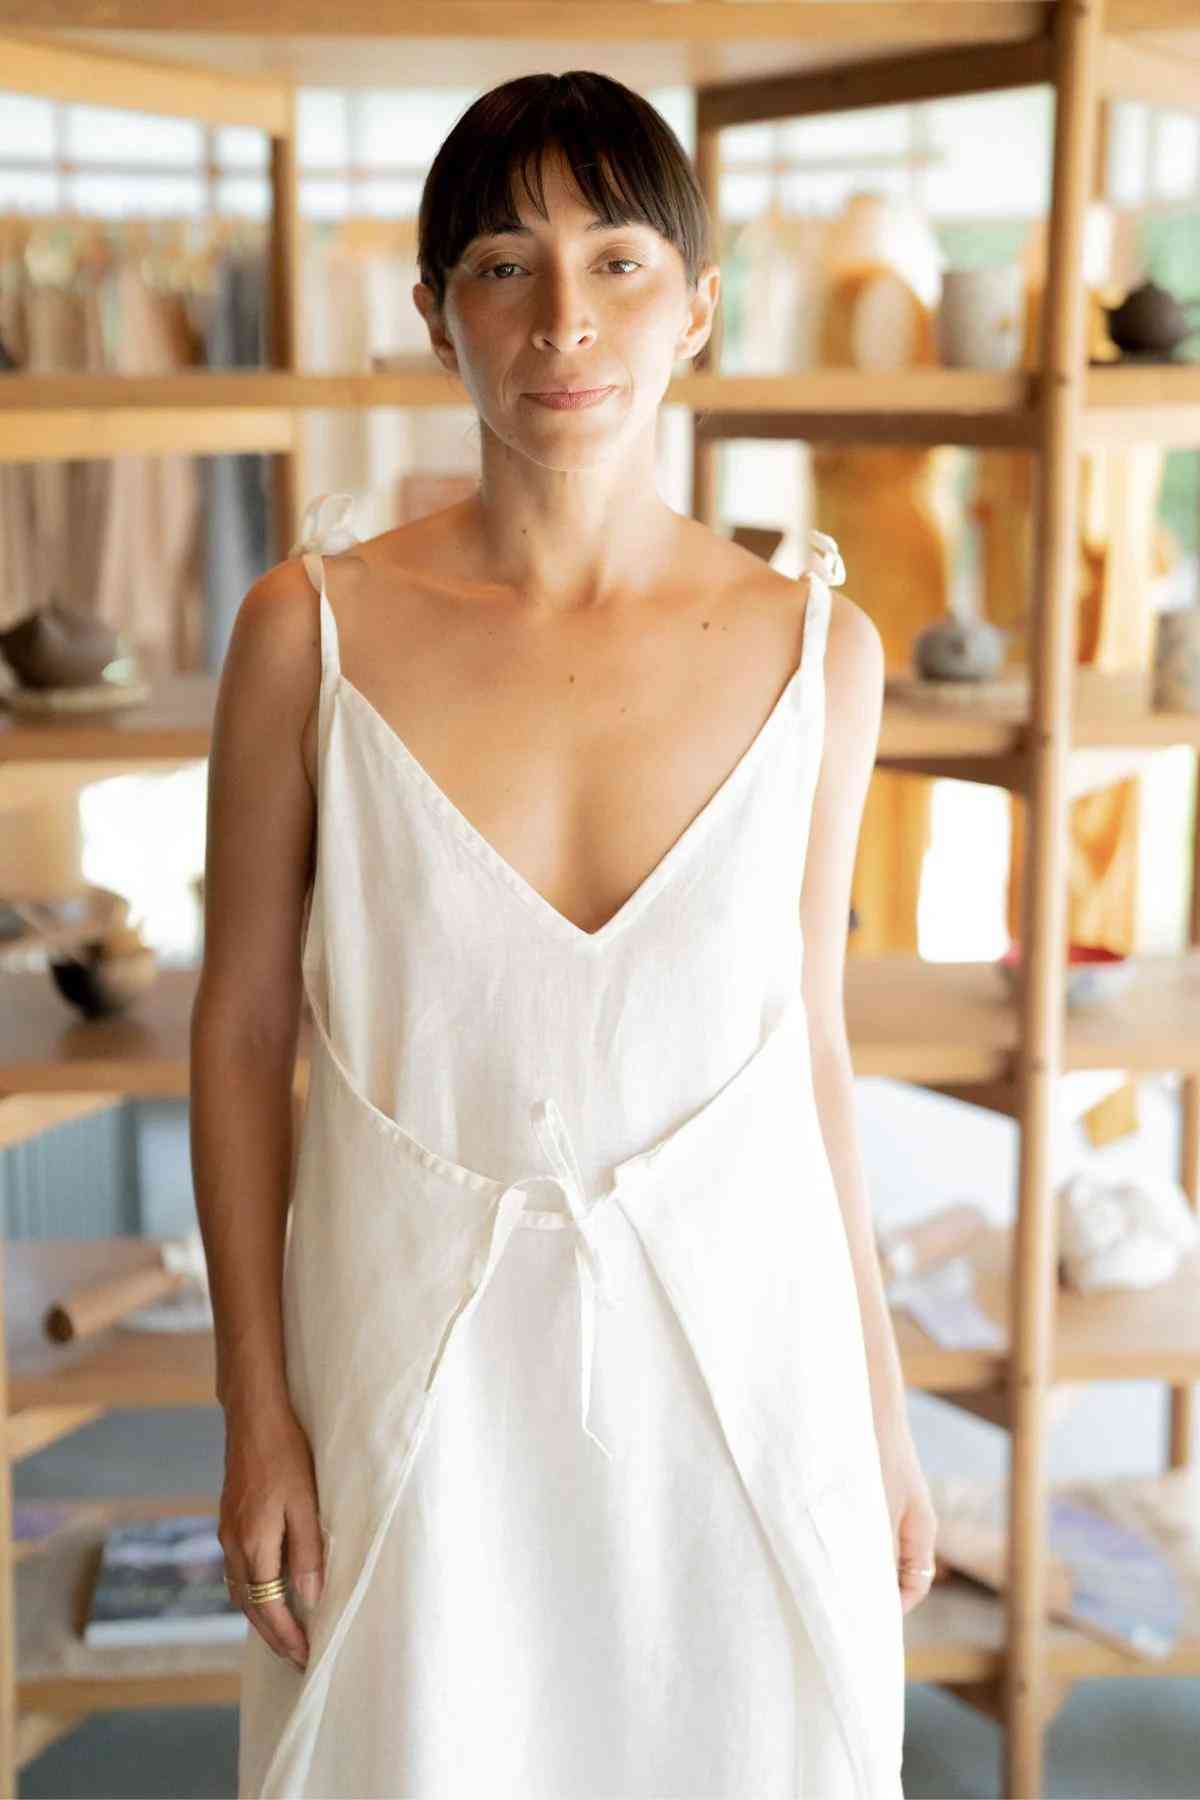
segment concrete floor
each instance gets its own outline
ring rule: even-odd
[[[1200,1682],[1115,1680],[1078,1686],[1048,1733],[1046,1800],[1192,1800],[1200,1794]],[[20,1800],[65,1800],[65,1796],[128,1800],[207,1800],[236,1793],[236,1713],[231,1709],[167,1709],[96,1717],[35,1761],[21,1776]],[[988,1800],[1000,1794],[996,1728],[936,1689],[910,1684],[903,1779],[907,1800]]]

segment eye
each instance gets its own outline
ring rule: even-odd
[[[491,266],[480,273],[483,278],[497,276],[499,271],[521,268],[521,265],[511,261],[506,261]],[[642,265],[636,259],[629,257],[614,257],[607,260],[607,266],[611,267],[616,264],[625,264],[630,272],[639,269]],[[503,281],[508,277],[502,277]]]

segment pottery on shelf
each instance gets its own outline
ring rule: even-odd
[[[949,613],[919,631],[913,645],[913,665],[918,675],[929,680],[976,682],[994,677],[1003,665],[1009,631],[986,620]]]
[[[151,986],[158,974],[158,957],[154,947],[146,942],[136,926],[118,925],[101,937],[80,947],[76,954],[68,957],[51,956],[48,963],[59,994],[91,1019],[121,1012]]]
[[[120,636],[112,626],[94,614],[62,605],[54,598],[0,634],[0,652],[23,687],[35,689],[70,688],[93,684],[119,653]]]
[[[1169,356],[1179,344],[1196,333],[1200,328],[1190,322],[1187,316],[1189,309],[1200,305],[1200,299],[1181,301],[1168,290],[1150,279],[1129,292],[1119,306],[1105,309],[1110,338],[1121,350],[1134,355],[1152,355]]]

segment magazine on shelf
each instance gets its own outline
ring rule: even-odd
[[[1146,1522],[1140,1528],[1106,1512],[1093,1496],[1067,1491],[1048,1494],[1046,1584],[1046,1604],[1049,1615],[1136,1656],[1153,1660],[1171,1655],[1184,1625],[1187,1588],[1172,1554]],[[942,1476],[931,1484],[938,1521],[936,1551],[939,1562],[1000,1592],[1007,1584],[1007,1493],[1005,1484]]]
[[[106,1534],[83,1637],[90,1646],[108,1645],[235,1642],[249,1628],[245,1614],[230,1596],[224,1581],[224,1554],[217,1535],[217,1518],[212,1514],[163,1516],[116,1526]]]

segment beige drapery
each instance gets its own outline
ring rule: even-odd
[[[166,455],[0,465],[0,627],[9,625],[52,598],[98,615],[121,632],[147,676],[203,667],[203,612],[198,550],[198,486],[196,466],[190,455]],[[151,287],[134,252],[113,254],[99,270],[86,256],[56,277],[26,262],[17,233],[4,233],[6,279],[0,286],[0,336],[23,370],[37,372],[167,373],[195,361],[195,342],[183,295]],[[76,221],[81,241],[95,226]]]

